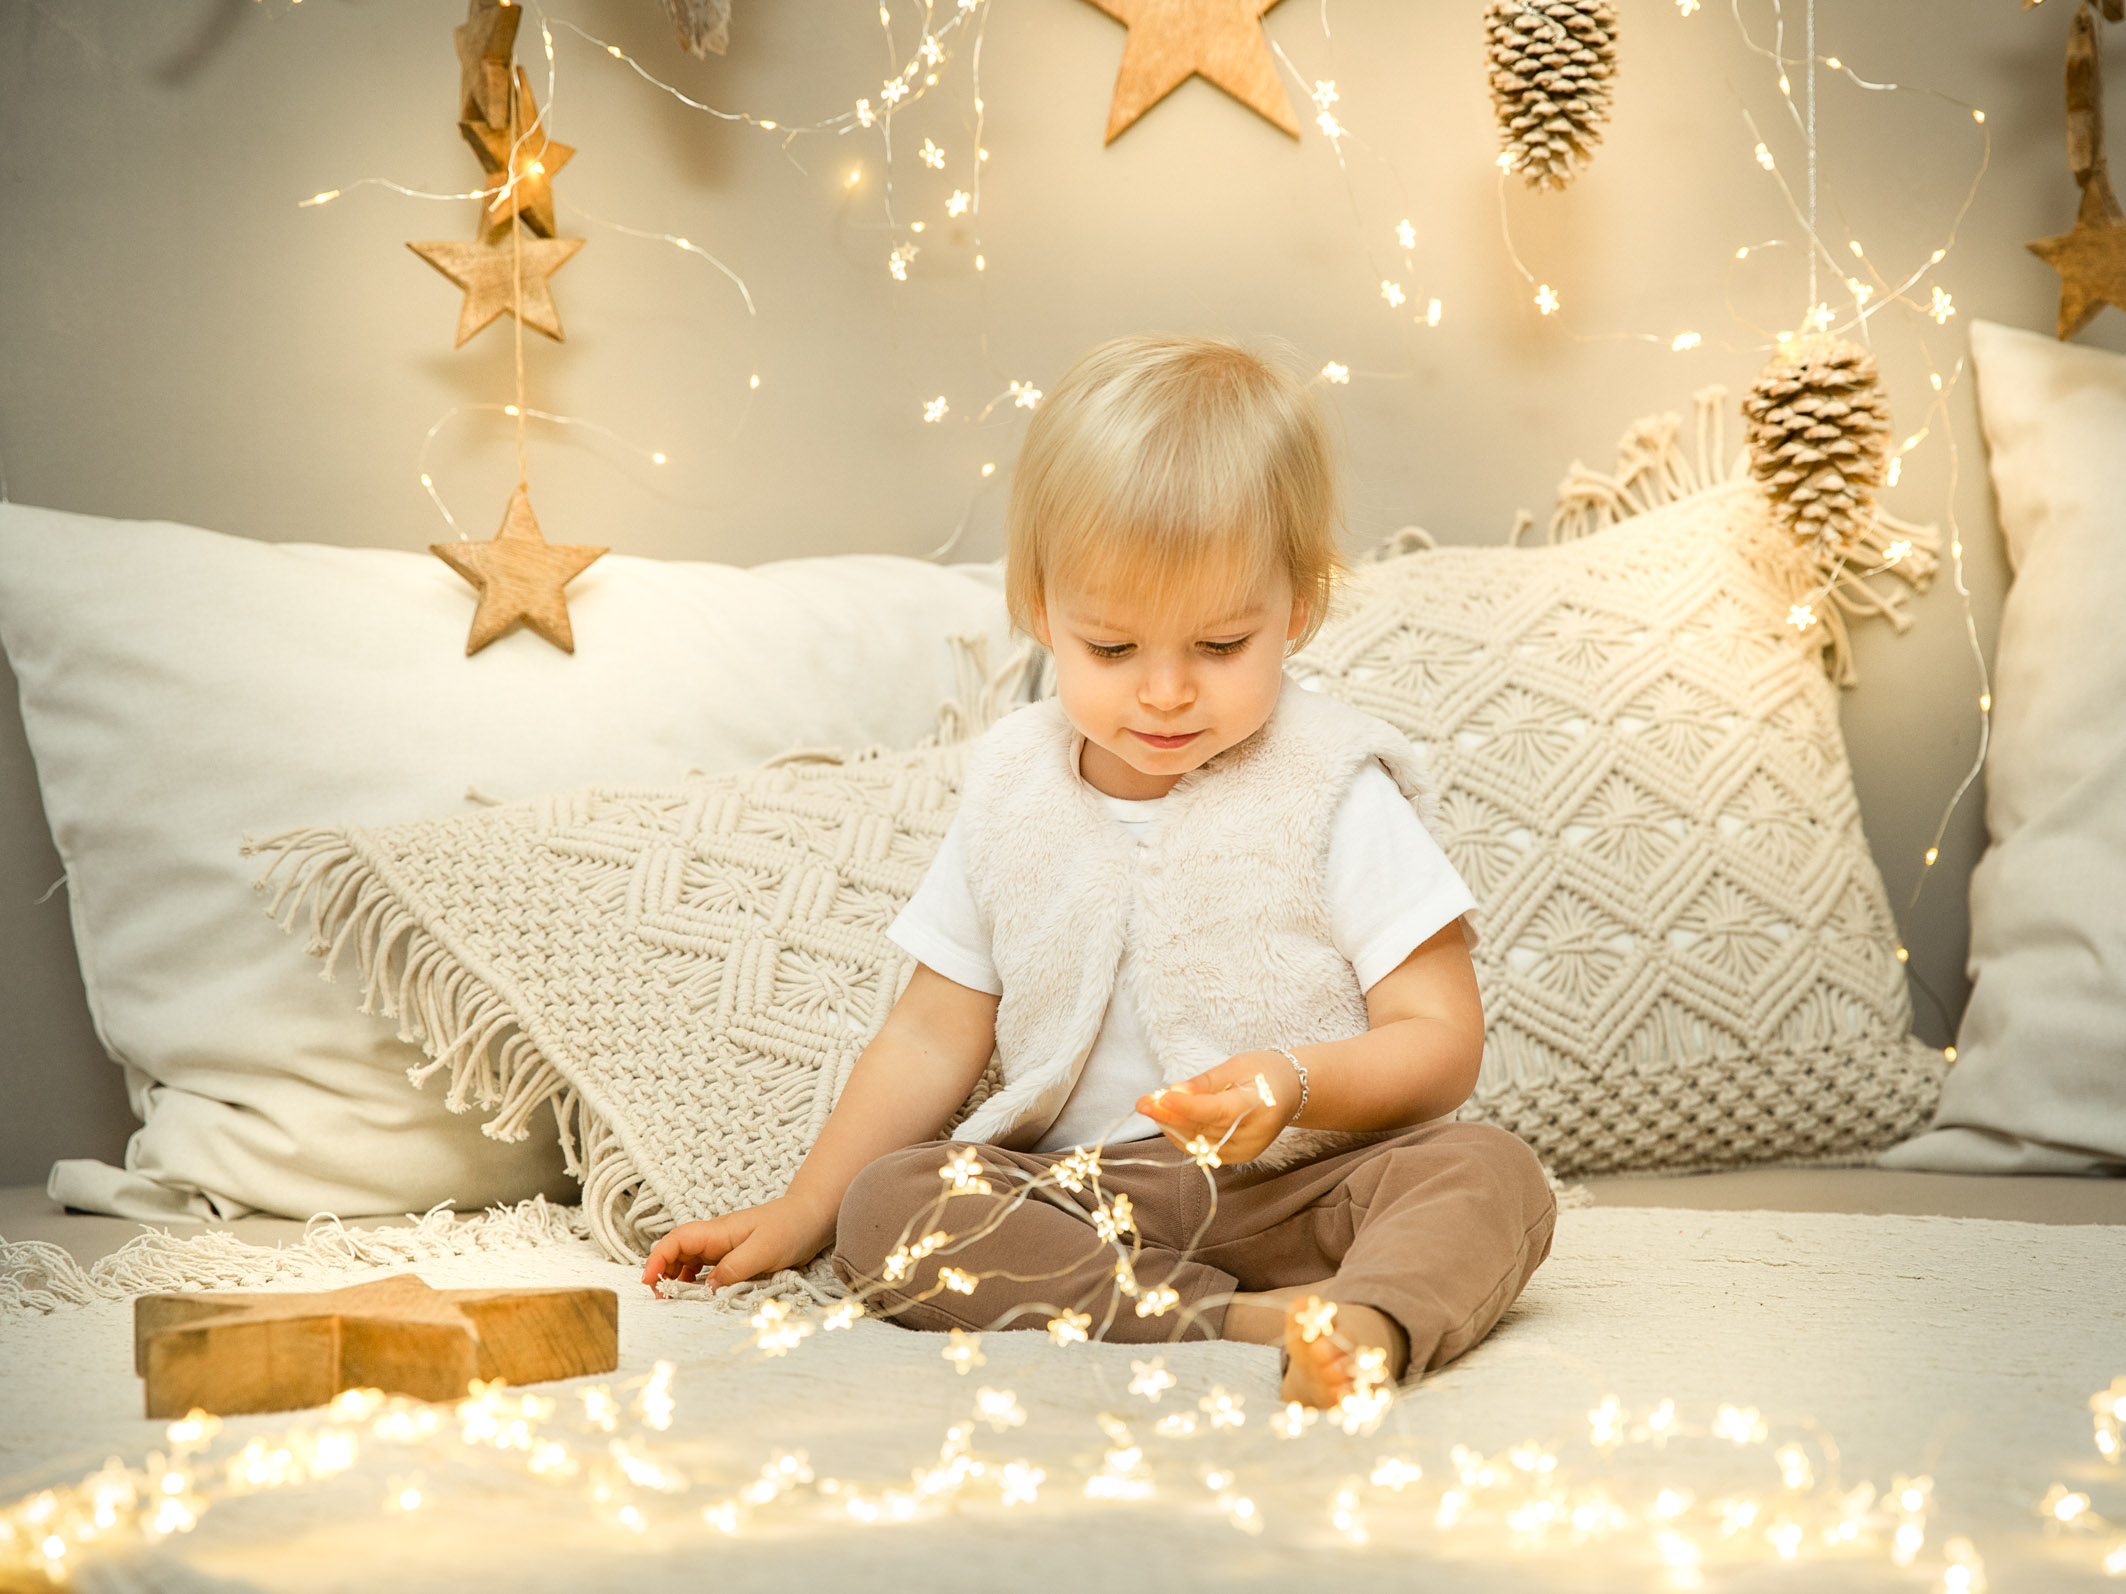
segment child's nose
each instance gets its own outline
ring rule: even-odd
[[[1161,712],[1170,712],[1187,707],[1194,699],[1193,677],[1185,665],[1178,662],[1154,662],[1147,671],[1140,687],[1140,701],[1148,708]]]

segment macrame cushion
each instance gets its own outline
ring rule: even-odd
[[[1466,1113],[1513,1129],[1561,1175],[1859,1158],[1926,1120],[1946,1066],[1940,1053],[1908,1037],[1910,1013],[1893,920],[1862,831],[1823,657],[1830,639],[1820,626],[1803,637],[1786,620],[1819,580],[1751,484],[1685,466],[1670,425],[1641,437],[1644,468],[1602,514],[1565,515],[1567,524],[1615,520],[1591,535],[1541,548],[1451,548],[1403,553],[1360,570],[1345,607],[1295,663],[1293,674],[1393,723],[1424,750],[1435,779],[1436,835],[1483,905],[1476,961],[1488,1026],[1481,1080]]]
[[[276,839],[275,908],[290,920],[309,904],[312,952],[334,959],[350,949],[361,971],[364,1007],[400,1018],[404,1039],[422,1042],[454,1105],[489,1108],[485,1131],[497,1140],[524,1140],[543,1106],[552,1108],[592,1234],[617,1258],[639,1257],[672,1223],[734,1210],[780,1195],[821,1128],[856,1058],[903,989],[915,963],[883,933],[918,886],[956,807],[966,741],[941,748],[840,761],[824,755],[653,790],[594,789],[435,822],[302,833]],[[996,1086],[992,1073],[962,1109],[969,1111]]]

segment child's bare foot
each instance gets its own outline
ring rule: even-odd
[[[1390,1382],[1400,1377],[1408,1356],[1407,1338],[1396,1323],[1378,1310],[1355,1304],[1326,1302],[1309,1292],[1287,1305],[1283,1341],[1288,1361],[1279,1398],[1313,1408],[1332,1408],[1356,1387],[1357,1351],[1377,1347],[1386,1353],[1385,1374]]]
[[[1257,1293],[1237,1292],[1229,1298],[1219,1337],[1229,1341],[1266,1345],[1281,1345],[1284,1341],[1290,1307],[1313,1293],[1313,1287],[1302,1286]]]

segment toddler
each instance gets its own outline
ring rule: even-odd
[[[920,962],[783,1197],[663,1236],[642,1275],[729,1284],[809,1259],[832,1240],[836,1275],[901,1324],[929,1330],[1039,1327],[1064,1314],[1110,1341],[1212,1336],[1283,1346],[1285,1400],[1333,1407],[1367,1374],[1423,1372],[1482,1339],[1547,1254],[1556,1207],[1533,1152],[1505,1130],[1447,1120],[1477,1081],[1484,1026],[1464,928],[1474,899],[1418,819],[1414,749],[1390,725],[1288,680],[1283,660],[1321,625],[1339,571],[1337,483],[1326,425],[1306,387],[1277,365],[1222,340],[1138,336],[1101,345],[1072,367],[1030,424],[1009,497],[1007,589],[1014,620],[1053,652],[1057,694],[995,724],[973,752],[958,814],[919,890],[888,933]],[[938,1140],[995,1054],[1004,1082],[944,1141]]]

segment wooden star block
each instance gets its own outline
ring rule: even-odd
[[[617,1295],[606,1289],[438,1290],[409,1274],[324,1293],[195,1293],[147,1295],[135,1300],[136,1371],[145,1381],[146,1416],[175,1419],[196,1408],[219,1415],[288,1410],[325,1404],[347,1388],[375,1388],[428,1401],[459,1400],[475,1378],[518,1385],[611,1371],[617,1367]]]
[[[410,242],[406,246],[465,291],[454,346],[460,346],[506,312],[519,316],[525,326],[560,342],[565,339],[549,280],[583,245],[584,239],[554,239],[519,236],[514,241],[506,230],[499,238]]]
[[[453,31],[461,67],[459,118],[504,126],[508,124],[513,50],[523,8],[506,0],[469,0],[466,22]]]
[[[513,493],[495,539],[485,543],[464,542],[432,545],[430,550],[479,590],[479,600],[465,650],[470,657],[521,623],[564,652],[573,653],[572,630],[563,591],[568,582],[608,550],[603,546],[547,544],[543,538],[522,484]]]
[[[547,137],[533,100],[530,77],[520,66],[517,70],[518,87],[511,119],[495,125],[471,119],[460,123],[461,132],[491,176],[506,179],[487,207],[487,220],[491,227],[506,227],[511,216],[518,215],[540,236],[553,238],[556,228],[551,180],[574,155],[574,148]]]
[[[1097,7],[1129,27],[1112,101],[1105,142],[1110,143],[1160,100],[1192,75],[1202,76],[1295,138],[1300,134],[1298,121],[1279,75],[1260,20],[1279,0],[1090,0]]]

